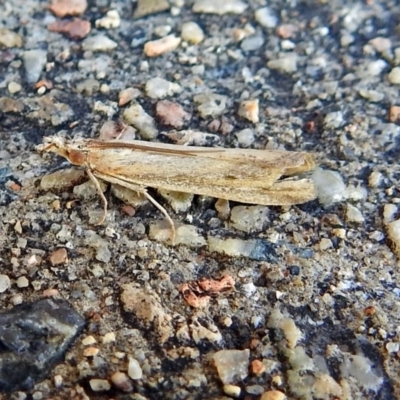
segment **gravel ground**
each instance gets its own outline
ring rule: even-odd
[[[45,298],[65,299],[87,322],[58,365],[33,387],[1,395],[0,399],[289,399],[400,399],[400,287],[398,273],[400,250],[399,163],[400,141],[400,9],[396,1],[311,1],[217,0],[89,1],[0,0],[0,297],[3,312]],[[80,137],[112,136],[119,129],[139,139],[213,146],[299,150],[315,153],[320,164],[314,175],[319,199],[299,206],[285,207],[246,206],[198,196],[181,196],[150,191],[170,212],[179,230],[174,247],[167,241],[168,229],[160,212],[143,199],[118,187],[103,186],[110,206],[105,224],[93,225],[101,212],[101,201],[83,173],[53,154],[39,155],[35,148],[45,136]],[[182,285],[192,291],[192,302],[181,294]],[[0,364],[4,345],[0,337]]]

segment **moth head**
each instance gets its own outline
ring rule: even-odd
[[[71,141],[64,138],[57,136],[52,137],[45,137],[43,140],[43,144],[37,146],[37,150],[42,153],[45,152],[53,152],[67,159],[71,164],[78,165],[82,165],[86,160],[86,153],[83,144],[79,139]]]

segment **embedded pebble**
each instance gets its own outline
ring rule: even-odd
[[[20,91],[22,88],[20,84],[16,82],[12,81],[7,86],[8,91],[12,94],[14,94]]]
[[[145,89],[147,96],[153,99],[161,99],[175,94],[181,92],[181,87],[179,84],[165,80],[165,79],[157,77],[147,80],[146,84]]]
[[[255,12],[255,18],[258,23],[262,26],[266,28],[274,28],[277,26],[278,22],[278,18],[275,12],[269,7],[264,7],[257,9]]]
[[[158,189],[159,194],[167,201],[175,212],[187,212],[191,207],[194,196],[193,194],[189,193],[173,191]]]
[[[269,69],[276,70],[283,73],[292,73],[297,71],[297,63],[298,57],[297,55],[293,53],[294,54],[289,54],[277,59],[268,61],[267,66]]]
[[[347,221],[351,222],[362,223],[363,223],[365,219],[361,211],[357,208],[350,204],[347,204],[346,217]]]
[[[115,49],[118,45],[117,43],[109,38],[104,34],[96,34],[98,35],[91,36],[85,39],[82,43],[82,47],[84,51],[91,51],[95,52],[108,51]]]
[[[136,8],[134,14],[134,18],[140,18],[149,15],[157,13],[168,10],[170,6],[169,2],[166,0],[138,0]]]
[[[260,35],[254,35],[256,36],[251,36],[243,39],[240,46],[243,51],[254,51],[260,49],[264,44],[264,37]]]
[[[193,6],[192,10],[197,13],[205,13],[216,14],[221,15],[229,13],[240,14],[244,12],[248,6],[246,3],[240,0],[196,0]]]
[[[17,279],[17,286],[20,288],[28,287],[29,285],[29,280],[24,276],[22,276]]]
[[[95,21],[95,25],[97,28],[101,28],[110,29],[119,27],[121,22],[120,16],[118,11],[116,10],[109,10],[104,17],[101,18]]]
[[[68,258],[67,251],[65,248],[60,248],[54,251],[53,251],[49,258],[51,264],[54,266],[67,263],[68,262]]]
[[[176,49],[179,45],[182,39],[173,35],[169,35],[160,39],[152,41],[145,43],[144,48],[144,52],[146,56],[151,57],[157,57],[168,52]]]
[[[111,252],[108,247],[109,246],[103,245],[102,245],[97,248],[97,249],[95,257],[96,259],[97,260],[104,263],[108,263],[110,260],[112,256]]]
[[[96,392],[99,391],[107,391],[111,389],[111,386],[108,380],[102,379],[91,379],[89,382],[91,389]]]
[[[197,44],[203,41],[204,39],[204,33],[201,27],[196,23],[192,21],[183,24],[181,28],[181,38],[185,41],[192,44]]]
[[[49,8],[57,17],[73,16],[82,14],[86,11],[87,5],[87,0],[53,0]]]
[[[22,47],[23,43],[23,38],[18,34],[11,30],[4,28],[0,28],[0,48],[7,48]]]
[[[368,183],[369,187],[374,188],[378,187],[380,184],[383,178],[383,176],[381,172],[379,171],[373,171],[368,178]]]
[[[379,102],[383,100],[385,96],[384,93],[376,91],[377,90],[369,90],[361,89],[360,91],[359,89],[359,93],[363,98],[367,99],[372,102]]]
[[[125,105],[136,98],[140,96],[141,94],[140,90],[136,88],[131,87],[123,90],[119,93],[118,98],[118,105],[121,107]]]
[[[258,123],[259,121],[259,100],[257,99],[252,99],[250,100],[246,100],[241,102],[239,106],[238,115],[248,120],[253,123]]]
[[[32,84],[38,81],[47,61],[47,51],[43,50],[36,49],[34,50],[30,50],[24,51],[22,56],[24,64],[25,73],[26,79],[28,83]]]
[[[255,231],[261,231],[266,223],[268,222],[268,217],[269,211],[268,207],[262,206],[237,206],[232,208],[230,220],[232,227],[239,230],[249,233]]]
[[[196,226],[184,224],[186,225],[182,225],[176,226],[176,234],[174,242],[175,246],[181,244],[192,248],[203,247],[206,243],[204,237],[198,232],[198,228]],[[171,243],[172,232],[171,231],[171,227],[166,220],[159,220],[150,224],[149,237],[157,241]]]
[[[388,222],[386,226],[387,234],[389,239],[393,245],[393,248],[395,253],[399,258],[400,256],[400,219],[394,221]]]
[[[136,103],[124,110],[123,117],[124,121],[128,124],[136,128],[144,139],[150,140],[155,138],[158,134],[155,124],[154,119],[148,114],[145,111],[141,105]]]
[[[211,93],[207,94],[203,93],[194,96],[193,98],[194,102],[198,104],[198,110],[201,116],[201,117],[205,118],[209,116],[215,118],[223,113],[226,107],[228,98],[227,96]]]
[[[346,186],[341,175],[337,172],[328,170],[316,169],[312,175],[313,180],[317,191],[318,198],[321,204],[325,206],[329,206],[333,203],[338,202],[345,198],[345,194]]]
[[[270,391],[264,392],[261,397],[260,400],[285,400],[287,399],[286,395],[282,392],[277,390],[272,390]]]
[[[85,178],[86,174],[85,171],[74,168],[67,169],[61,170],[50,174],[44,175],[40,182],[41,189],[45,191],[49,191],[53,189],[61,189],[70,187],[74,186],[78,182]]]
[[[3,293],[11,287],[11,282],[10,278],[6,275],[4,274],[0,274],[0,293]]]
[[[178,129],[183,127],[185,123],[189,121],[191,117],[191,115],[185,111],[181,105],[177,103],[167,100],[163,100],[156,103],[156,113],[160,120],[162,124],[170,126]]]
[[[123,391],[124,392],[130,392],[134,389],[132,383],[127,375],[123,372],[117,371],[111,375],[110,379],[114,386]]]
[[[89,34],[91,30],[91,25],[89,21],[84,20],[80,18],[75,18],[72,20],[58,20],[48,26],[49,31],[67,34],[66,35],[70,38],[74,40],[81,40]]]
[[[223,388],[224,393],[229,396],[232,397],[236,398],[240,397],[241,391],[241,390],[240,386],[232,385],[224,385]]]
[[[235,136],[237,139],[239,147],[243,147],[245,148],[249,147],[254,143],[255,139],[255,133],[253,129],[247,128],[242,130],[235,133]]]
[[[248,374],[250,352],[248,348],[244,350],[221,350],[217,352],[213,355],[213,359],[218,372],[219,377],[223,383],[223,384],[228,385],[237,382],[239,382],[247,378]]]
[[[143,372],[138,361],[134,358],[130,357],[129,359],[128,368],[128,374],[131,379],[136,380],[141,379],[143,376]]]
[[[400,67],[394,67],[388,75],[388,80],[389,78],[390,83],[395,84],[400,84]]]

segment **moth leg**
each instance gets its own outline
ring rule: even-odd
[[[147,191],[148,190],[145,190],[142,192],[151,203],[163,213],[167,220],[170,225],[170,226],[172,233],[172,244],[174,244],[176,235],[176,232],[175,225],[172,219],[169,215],[166,209],[155,200]]]
[[[118,178],[111,175],[105,175],[95,170],[95,175],[104,180],[110,183],[114,183],[122,186],[137,192],[144,195],[166,218],[171,228],[172,236],[171,240],[173,245],[175,241],[176,233],[175,225],[172,219],[169,215],[166,209],[161,205],[148,193],[146,189],[138,185],[130,183]],[[105,202],[107,208],[107,203],[107,202],[102,192],[102,198]],[[101,188],[97,184],[98,190]]]
[[[102,217],[98,223],[95,225],[100,225],[104,222],[107,215],[107,210],[108,204],[107,200],[102,191],[98,180],[92,172],[88,169],[86,169],[86,172],[90,179],[93,183],[102,201],[103,207],[103,213]]]

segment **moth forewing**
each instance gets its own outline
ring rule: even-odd
[[[265,150],[208,148],[145,142],[136,140],[128,141],[113,140],[103,141],[88,139],[79,139],[68,141],[59,137],[45,138],[43,145],[38,147],[40,151],[52,151],[66,158],[73,164],[85,166],[92,181],[97,178],[126,187],[144,194],[167,218],[173,227],[173,223],[166,210],[146,192],[147,187],[202,195],[252,204],[269,205],[289,205],[302,203],[315,199],[316,193],[313,182],[305,178],[299,179],[295,176],[314,169],[314,159],[310,153]],[[105,209],[107,204],[105,197],[100,190]]]

